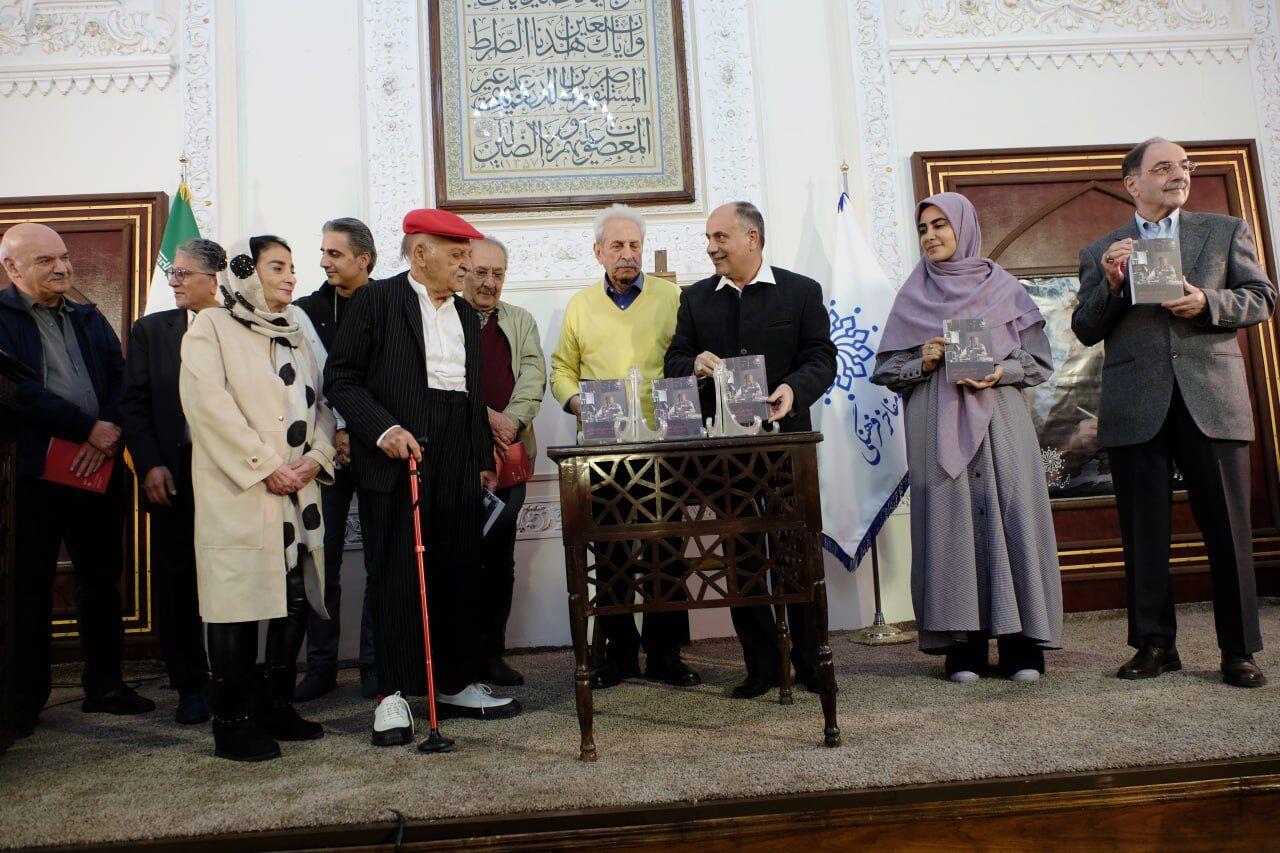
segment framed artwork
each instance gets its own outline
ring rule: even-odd
[[[578,208],[615,202],[634,204],[692,202],[694,193],[681,0],[428,0],[436,205],[461,212]]]

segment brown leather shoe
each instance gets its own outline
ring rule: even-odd
[[[1246,656],[1233,655],[1224,653],[1222,658],[1221,671],[1225,683],[1232,686],[1246,688],[1252,688],[1264,686],[1267,682],[1266,676],[1250,655]]]
[[[1173,646],[1167,649],[1153,644],[1146,644],[1125,664],[1117,672],[1117,678],[1128,680],[1155,678],[1164,673],[1181,670],[1182,666],[1177,650]]]

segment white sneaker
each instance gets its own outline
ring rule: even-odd
[[[376,708],[372,736],[372,743],[377,746],[389,746],[407,744],[412,741],[414,732],[414,722],[409,703],[403,697],[399,691],[383,698]]]
[[[1040,675],[1038,670],[1028,668],[1019,670],[1015,672],[1010,676],[1010,680],[1017,682],[1022,682],[1026,683],[1039,681]]]
[[[516,716],[522,711],[518,701],[510,697],[495,697],[490,686],[480,683],[472,683],[456,694],[437,693],[438,710],[441,717],[465,717],[479,719],[502,719]]]
[[[979,681],[979,675],[975,672],[968,670],[961,670],[950,674],[949,680],[956,683],[973,683]]]

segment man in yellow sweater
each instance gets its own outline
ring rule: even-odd
[[[575,294],[567,306],[558,345],[552,356],[550,379],[553,394],[566,411],[579,416],[579,381],[623,379],[634,365],[646,380],[663,378],[664,356],[674,332],[680,295],[679,287],[662,279],[644,275],[641,268],[645,223],[637,210],[616,204],[600,213],[594,224],[594,253],[604,270],[604,279]],[[679,642],[688,632],[688,612],[646,613],[639,635],[632,616],[624,614],[600,617],[606,640],[605,660],[592,676],[592,688],[604,689],[641,674],[637,655],[642,645],[648,658],[644,677],[676,686],[695,686],[702,679],[680,659]],[[627,560],[628,542],[601,545],[602,560],[620,565]],[[652,418],[652,402],[645,393],[643,409],[647,418]],[[615,584],[615,595],[621,596],[627,584]]]

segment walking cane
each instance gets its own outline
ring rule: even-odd
[[[428,695],[428,706],[430,730],[427,738],[417,748],[424,753],[448,752],[454,750],[455,742],[443,736],[439,729],[435,695],[432,653],[429,629],[429,620],[425,570],[425,549],[422,538],[419,482],[420,473],[417,461],[411,455],[408,460],[410,476],[410,489],[413,518],[413,527],[420,597]]]

